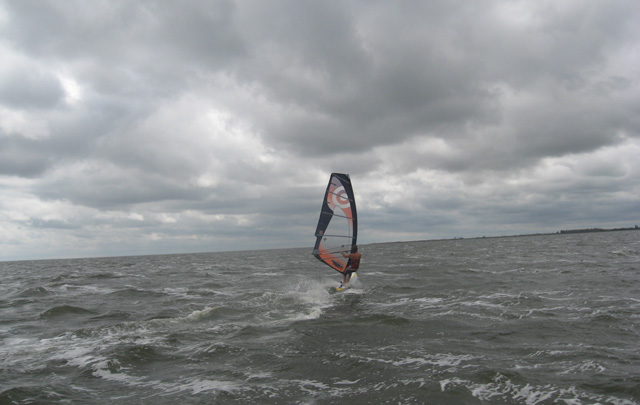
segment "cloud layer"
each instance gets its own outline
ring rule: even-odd
[[[632,226],[640,222],[640,5],[626,1],[573,1],[401,2],[191,1],[185,3],[108,1],[34,1],[0,2],[0,260],[270,248],[311,245],[322,194],[331,171],[350,172],[358,198],[362,242],[555,231],[566,228]]]

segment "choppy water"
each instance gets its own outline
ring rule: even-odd
[[[640,231],[364,245],[359,285],[344,293],[332,292],[341,276],[315,260],[307,249],[202,254],[0,263],[0,403],[328,403],[459,404],[494,403],[521,404],[640,403]]]

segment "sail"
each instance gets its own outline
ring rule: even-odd
[[[341,255],[341,250],[350,251],[352,245],[356,244],[357,238],[357,212],[352,185],[348,174],[332,173],[323,199],[321,211],[315,234],[316,238],[313,255],[321,261],[339,272],[343,273],[350,263],[350,259],[346,259]]]

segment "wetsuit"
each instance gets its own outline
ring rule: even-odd
[[[359,269],[360,259],[361,258],[353,259],[352,257],[349,267],[345,270],[345,274],[350,278],[352,274],[358,270]]]

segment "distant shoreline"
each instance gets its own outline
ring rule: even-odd
[[[567,230],[562,230],[557,233],[561,234],[584,233],[597,232],[605,232],[620,231],[624,231],[639,230],[640,228],[636,225],[635,227],[623,228],[614,228],[610,229],[596,228],[581,229]]]
[[[466,237],[468,238],[460,237],[456,237],[448,239],[437,239],[440,240],[445,240],[478,239],[497,238],[520,237],[533,236],[550,235],[573,234],[585,233],[604,232],[627,231],[636,231],[640,230],[640,228],[637,224],[635,227],[619,228],[612,228],[608,229],[602,228],[592,228],[578,229],[562,230],[555,232],[546,232],[527,234],[506,235],[498,236],[486,236]]]
[[[640,227],[636,225],[635,227],[619,228],[606,229],[602,228],[575,229],[569,230],[562,230],[554,232],[545,232],[525,234],[502,235],[492,236],[478,236],[462,237],[440,238],[432,239],[410,240],[405,241],[383,242],[371,243],[371,245],[380,244],[388,244],[414,242],[436,242],[457,240],[493,239],[527,237],[563,235],[585,233],[604,232],[627,231],[639,231]]]

